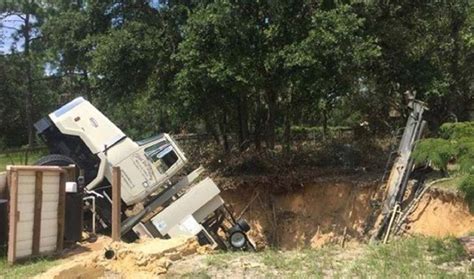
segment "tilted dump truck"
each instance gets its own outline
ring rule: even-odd
[[[250,228],[246,220],[236,220],[220,196],[220,190],[210,178],[201,179],[202,168],[183,174],[187,160],[185,154],[168,134],[162,134],[140,141],[134,141],[130,138],[88,101],[80,96],[37,122],[35,127],[39,136],[48,146],[50,154],[40,159],[36,164],[43,165],[75,165],[81,170],[85,200],[94,200],[96,214],[89,214],[89,226],[97,226],[99,230],[107,231],[111,223],[111,195],[112,167],[120,167],[121,171],[122,226],[121,231],[123,239],[132,240],[142,236],[167,238],[183,235],[196,235],[201,244],[210,244],[223,249],[251,250],[256,248],[246,235]]]

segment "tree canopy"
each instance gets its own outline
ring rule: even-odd
[[[118,125],[135,139],[164,131],[208,133],[227,150],[233,147],[244,149],[252,145],[259,149],[273,149],[277,140],[290,145],[293,126],[321,126],[326,134],[328,126],[356,126],[364,120],[375,133],[387,133],[396,121],[390,117],[390,110],[404,111],[405,94],[416,95],[430,106],[428,118],[432,129],[437,129],[443,122],[468,120],[473,109],[474,65],[474,13],[471,1],[371,1],[271,0],[247,1],[224,0],[204,1],[88,0],[74,1],[52,0],[24,0],[0,5],[1,41],[3,52],[0,56],[0,116],[0,146],[34,145],[32,123],[53,109],[77,96],[84,96],[103,110]]]

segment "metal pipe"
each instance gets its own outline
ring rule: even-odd
[[[395,217],[399,211],[400,205],[397,203],[394,207],[393,209],[391,218],[387,228],[385,236],[383,242],[385,244],[387,243],[389,235],[390,235],[391,227],[395,218]]]

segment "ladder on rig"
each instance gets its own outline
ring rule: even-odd
[[[416,141],[419,140],[426,125],[426,121],[423,120],[423,114],[427,109],[426,105],[422,102],[417,100],[412,100],[409,105],[411,111],[402,135],[399,146],[396,152],[391,153],[386,166],[387,171],[393,155],[396,155],[387,181],[385,196],[382,208],[383,219],[376,231],[375,238],[379,239],[383,237],[385,243],[390,235],[393,223],[400,211],[406,190],[409,178],[414,166],[414,163],[411,154],[414,148]],[[384,172],[384,180],[386,175]]]

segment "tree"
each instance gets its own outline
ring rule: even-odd
[[[0,102],[3,106],[0,106],[0,136],[0,148],[12,146],[20,140],[27,138],[26,129],[18,129],[19,126],[24,128],[24,110],[18,110],[17,108],[25,106],[21,96],[17,93],[23,90],[21,87],[22,81],[22,72],[19,66],[21,64],[16,60],[20,60],[20,57],[16,56],[6,56],[0,55],[0,80],[2,81],[0,84]]]
[[[35,112],[34,103],[34,98],[35,90],[33,74],[35,70],[34,68],[37,64],[34,47],[38,48],[37,42],[40,37],[38,28],[42,23],[42,10],[39,4],[33,0],[28,0],[17,3],[5,4],[1,7],[0,14],[0,19],[3,23],[5,19],[14,17],[19,23],[16,27],[2,25],[2,32],[6,29],[14,29],[13,38],[15,43],[22,43],[22,63],[26,82],[26,86],[24,89],[24,107],[26,124],[28,139],[28,145],[33,146],[35,137],[33,125],[33,117]]]
[[[93,95],[94,87],[91,80],[91,60],[90,53],[96,46],[97,37],[107,32],[110,28],[112,20],[112,16],[106,11],[113,1],[63,1],[49,1],[48,6],[47,20],[42,27],[42,34],[44,43],[47,50],[47,61],[52,71],[52,77],[57,78],[60,82],[59,89],[70,98],[76,95],[81,95],[86,96],[89,100],[93,100]]]
[[[405,1],[397,2],[375,1],[371,4],[357,6],[357,12],[366,19],[366,32],[377,39],[377,43],[381,48],[381,56],[373,63],[367,76],[369,80],[365,82],[366,90],[354,103],[356,107],[377,115],[372,118],[373,122],[378,123],[386,121],[390,107],[403,107],[403,96],[405,92],[417,93],[417,97],[427,102],[430,109],[428,114],[430,126],[435,129],[455,115],[461,120],[467,117],[466,112],[472,101],[473,64],[472,59],[473,47],[468,43],[472,38],[472,4],[465,0],[453,2],[421,2]]]
[[[301,42],[296,42],[286,49],[285,63],[292,74],[293,82],[297,88],[310,96],[312,108],[321,110],[324,134],[327,134],[327,128],[329,114],[339,100],[359,90],[359,81],[365,77],[365,70],[368,64],[379,55],[380,49],[376,43],[375,38],[365,35],[362,29],[365,20],[357,16],[349,6],[340,6],[327,11],[319,11],[313,14],[308,34]]]

